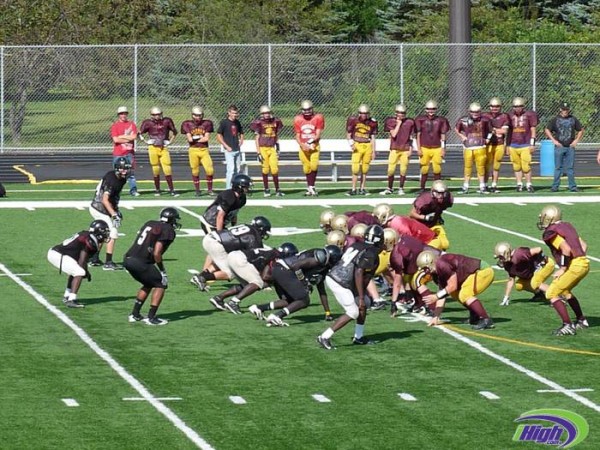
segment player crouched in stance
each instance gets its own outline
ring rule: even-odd
[[[440,317],[445,307],[445,299],[449,296],[457,300],[471,312],[469,322],[475,330],[481,330],[494,328],[494,324],[477,296],[488,288],[494,280],[494,270],[481,260],[457,254],[446,253],[438,257],[434,252],[427,250],[420,253],[417,258],[417,265],[423,274],[430,275],[434,283],[438,286],[439,290],[434,294],[429,291],[425,285],[419,286],[418,291],[423,297],[423,301],[429,306],[436,305],[429,326],[441,325]]]
[[[545,300],[545,293],[549,286],[544,282],[552,273],[554,269],[555,261],[551,258],[546,257],[540,247],[519,247],[513,250],[510,244],[506,242],[500,242],[496,244],[494,251],[494,256],[497,261],[498,266],[502,268],[507,272],[509,277],[506,286],[504,298],[500,304],[502,306],[508,306],[510,302],[510,292],[515,285],[518,292],[524,290],[535,294],[534,299],[541,295]]]
[[[537,225],[539,229],[543,231],[543,239],[550,249],[559,269],[554,273],[552,281],[546,292],[546,297],[551,303],[562,320],[562,326],[554,331],[554,335],[576,335],[576,329],[588,328],[589,324],[583,313],[578,299],[573,295],[572,291],[589,272],[589,261],[586,255],[587,243],[580,237],[572,224],[561,221],[562,215],[560,209],[554,205],[548,205],[542,209]],[[569,304],[576,316],[576,321],[572,324],[564,302]]]
[[[77,294],[84,276],[91,282],[91,275],[87,268],[89,258],[98,253],[103,243],[110,241],[110,229],[107,223],[102,220],[94,220],[90,225],[89,231],[84,230],[79,232],[48,250],[47,257],[48,261],[54,266],[59,269],[59,273],[65,272],[68,276],[67,285],[63,297],[63,301],[66,306],[70,308],[82,308],[86,305],[77,302]]]
[[[132,245],[125,255],[124,266],[133,278],[143,285],[137,293],[133,309],[128,318],[129,322],[137,322],[142,321],[148,325],[166,325],[169,321],[155,317],[168,285],[167,273],[163,261],[163,256],[176,237],[175,230],[181,228],[179,212],[174,208],[166,207],[160,213],[159,220],[152,220],[145,223],[138,232]],[[145,319],[141,314],[140,310],[152,291],[150,311]]]
[[[341,329],[352,320],[356,320],[354,336],[352,340],[353,344],[361,345],[371,343],[363,335],[366,318],[367,308],[365,299],[367,286],[379,264],[379,253],[384,243],[384,229],[378,225],[372,225],[367,228],[363,242],[356,242],[346,249],[340,261],[332,267],[325,280],[327,285],[345,311],[333,324],[316,338],[320,346],[328,350],[335,348],[331,342],[331,338],[335,332]]]
[[[422,192],[415,200],[408,217],[415,219],[428,227],[436,234],[436,238],[427,244],[442,251],[446,251],[449,247],[449,241],[447,235],[443,226],[444,222],[442,215],[443,211],[453,206],[453,197],[442,180],[435,180],[432,184],[430,192]]]
[[[266,311],[279,309],[277,313],[271,314],[266,318],[267,326],[289,326],[281,319],[309,306],[312,286],[316,285],[319,293],[321,302],[326,314],[326,320],[330,320],[331,315],[324,283],[325,276],[328,272],[341,258],[341,250],[335,245],[307,250],[292,256],[276,260],[273,266],[271,274],[272,281],[279,300],[267,304],[257,305],[252,305],[249,310],[259,319],[263,317]]]

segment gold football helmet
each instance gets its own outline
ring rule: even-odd
[[[344,245],[346,237],[344,233],[340,230],[331,230],[327,235],[326,239],[327,245],[335,245],[342,249]]]
[[[406,113],[407,111],[406,106],[403,104],[398,104],[397,106],[396,104],[395,111],[397,113]]]
[[[369,106],[366,104],[360,104],[358,108],[358,113],[361,114],[369,114]]]
[[[442,194],[446,192],[447,191],[447,187],[445,183],[441,180],[436,180],[432,182],[431,191],[433,192],[442,193]]]
[[[419,268],[426,269],[431,272],[435,271],[435,264],[438,257],[435,253],[430,250],[423,250],[417,257],[416,263]]]
[[[203,116],[204,114],[203,108],[202,108],[198,106],[194,106],[192,109],[192,115],[194,115]]]
[[[542,210],[539,216],[537,225],[538,229],[543,230],[552,224],[560,221],[562,216],[561,211],[558,206],[554,205],[546,205]]]
[[[426,103],[425,108],[425,109],[429,109],[436,110],[438,109],[438,105],[436,101],[432,100],[430,100]]]
[[[515,97],[512,102],[512,106],[515,107],[524,107],[526,103],[524,98],[520,97]]]
[[[378,220],[381,225],[385,225],[394,215],[393,209],[388,203],[382,203],[375,206],[372,213],[374,217]]]
[[[392,228],[385,228],[384,231],[384,246],[386,250],[391,252],[394,247],[398,241],[399,240],[399,236],[397,232]]]
[[[339,230],[345,233],[346,234],[349,232],[347,222],[348,222],[348,218],[345,214],[341,214],[333,217],[331,221],[331,228],[334,230]]]
[[[502,105],[502,104],[501,100],[497,97],[493,97],[489,102],[489,106],[494,107],[501,107]]]
[[[366,224],[358,223],[352,227],[352,230],[350,231],[350,235],[356,237],[364,238],[366,231],[368,227]]]
[[[150,113],[152,115],[160,115],[162,114],[162,110],[158,107],[157,108],[156,106],[151,108]]]
[[[469,105],[469,112],[476,113],[482,112],[481,111],[481,107],[480,103],[476,102],[474,102]]]
[[[332,210],[326,210],[321,213],[319,221],[320,223],[320,228],[324,230],[325,233],[329,232],[332,228],[331,227],[332,221],[335,216],[335,212]]]
[[[510,244],[506,242],[500,242],[495,245],[494,251],[494,258],[497,259],[497,262],[500,267],[504,267],[504,263],[511,258],[512,249]]]

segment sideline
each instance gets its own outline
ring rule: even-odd
[[[7,268],[4,264],[0,263],[0,271],[2,272],[29,294],[40,304],[48,310],[68,327],[95,353],[102,359],[145,400],[149,402],[154,408],[171,422],[177,428],[184,433],[186,437],[202,450],[215,450],[212,446],[202,438],[169,408],[159,400],[139,381],[122,366],[107,352],[100,347],[88,334],[63,312],[53,305],[45,298]]]

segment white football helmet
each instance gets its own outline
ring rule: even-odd
[[[385,228],[384,231],[384,246],[387,251],[391,252],[397,243],[399,239],[399,236],[397,232],[392,228]]]
[[[331,230],[327,235],[326,239],[327,245],[335,245],[339,247],[339,248],[343,248],[344,244],[345,244],[346,236],[341,230]]]
[[[538,229],[543,230],[552,224],[560,221],[562,216],[561,210],[558,206],[554,205],[546,205],[542,210],[539,216],[537,225]]]
[[[332,219],[331,224],[331,228],[334,230],[339,230],[345,233],[346,235],[349,232],[347,223],[348,221],[348,217],[343,214],[339,214],[341,215],[337,215]]]
[[[381,225],[385,225],[394,215],[394,212],[390,204],[382,203],[375,206],[373,210],[373,216],[378,220]]]

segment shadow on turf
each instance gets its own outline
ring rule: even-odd
[[[109,296],[107,297],[103,297],[91,298],[81,299],[81,302],[87,305],[106,303],[113,302],[124,302],[129,299],[129,297],[113,296]]]
[[[188,319],[189,318],[199,316],[209,316],[215,313],[220,313],[225,314],[225,312],[214,309],[208,310],[185,310],[168,313],[161,313],[160,317],[168,320],[171,322]]]

